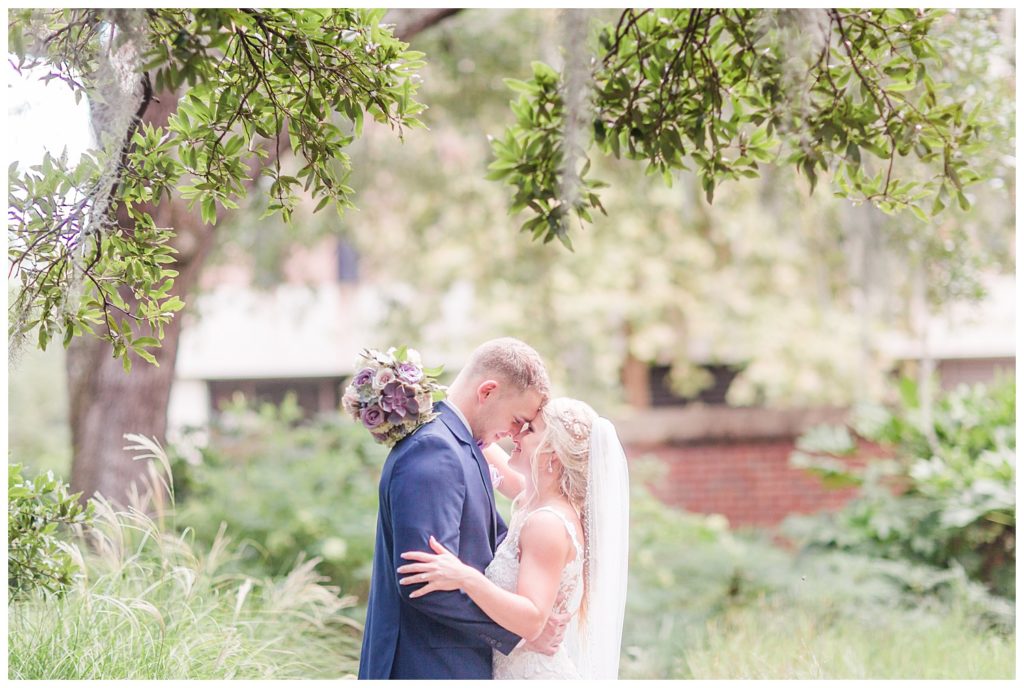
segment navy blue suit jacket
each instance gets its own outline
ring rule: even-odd
[[[399,586],[396,568],[408,562],[399,556],[406,551],[431,551],[428,540],[432,535],[463,562],[483,572],[508,529],[496,510],[488,465],[469,431],[448,404],[440,403],[434,407],[441,415],[395,445],[383,466],[379,489],[379,508],[370,594],[359,668],[359,679],[491,679],[492,648],[507,654],[521,639],[493,622],[462,591],[440,591],[410,600],[409,594],[422,585]]]

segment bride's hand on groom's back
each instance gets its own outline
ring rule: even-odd
[[[563,641],[567,626],[571,618],[570,614],[553,611],[549,617],[541,634],[535,639],[526,643],[524,647],[531,651],[551,656],[557,652]]]
[[[478,572],[460,561],[457,557],[441,545],[432,535],[429,539],[429,546],[434,550],[433,554],[425,552],[406,552],[401,555],[403,559],[416,562],[412,564],[406,564],[397,568],[398,574],[412,574],[398,580],[401,585],[427,584],[410,594],[410,598],[420,597],[431,592],[457,590],[464,586],[468,578]]]

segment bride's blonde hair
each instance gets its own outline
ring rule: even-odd
[[[575,399],[561,397],[549,401],[540,411],[545,424],[545,429],[531,463],[535,474],[539,469],[536,458],[548,452],[556,454],[562,467],[559,484],[560,489],[578,513],[582,513],[585,503],[589,465],[590,438],[592,425],[599,415],[586,403]]]
[[[549,400],[540,411],[546,428],[530,461],[534,485],[538,485],[539,458],[542,454],[552,453],[557,457],[562,468],[559,480],[560,491],[568,500],[579,516],[583,532],[583,570],[586,571],[589,536],[586,503],[588,484],[592,424],[599,418],[595,410],[583,401],[564,397]],[[584,621],[586,614],[587,591],[584,580],[583,594],[580,605],[580,621]]]

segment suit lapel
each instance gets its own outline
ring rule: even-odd
[[[497,513],[493,485],[491,480],[489,467],[479,447],[467,427],[447,403],[439,402],[434,409],[440,413],[440,418],[459,441],[469,447],[484,486],[491,514],[490,537],[492,551],[496,548],[497,530]]]
[[[474,441],[471,448],[483,481],[490,509],[491,521],[490,535],[492,552],[497,548],[497,512],[494,494],[494,490],[490,475],[490,470],[481,450]]]

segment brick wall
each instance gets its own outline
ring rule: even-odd
[[[962,384],[990,383],[995,378],[1002,375],[1013,376],[1015,372],[1015,359],[1011,357],[1002,358],[974,358],[948,359],[939,361],[937,367],[943,389],[950,389]]]
[[[838,509],[857,494],[856,488],[830,489],[823,486],[819,478],[789,467],[788,458],[795,445],[793,439],[764,439],[764,440],[700,443],[675,445],[628,444],[627,455],[634,458],[653,455],[665,463],[668,469],[663,481],[651,486],[654,494],[667,503],[696,513],[715,513],[724,515],[732,526],[775,526],[788,515]]]
[[[857,494],[856,488],[827,489],[818,478],[787,465],[796,440],[804,431],[817,424],[841,424],[848,412],[841,408],[783,409],[730,407],[722,405],[694,403],[675,407],[657,407],[651,388],[651,367],[635,359],[627,359],[622,378],[633,411],[615,421],[629,458],[654,455],[668,466],[664,479],[651,486],[654,493],[665,502],[698,513],[722,513],[733,526],[774,526],[790,514],[839,509]],[[943,358],[936,367],[945,390],[962,383],[987,383],[1000,374],[1015,374],[1015,357]],[[863,462],[882,453],[878,446],[863,446],[856,461]],[[898,491],[901,487],[894,483],[891,488]]]
[[[723,514],[733,526],[774,526],[790,514],[838,509],[858,493],[855,488],[834,489],[825,487],[818,478],[789,466],[788,459],[797,437],[811,426],[823,423],[838,424],[845,418],[846,410],[829,408],[777,410],[770,409],[694,406],[680,409],[646,409],[631,418],[617,419],[616,424],[628,456],[634,459],[652,455],[666,464],[667,474],[651,487],[654,494],[667,503],[693,512]]]

